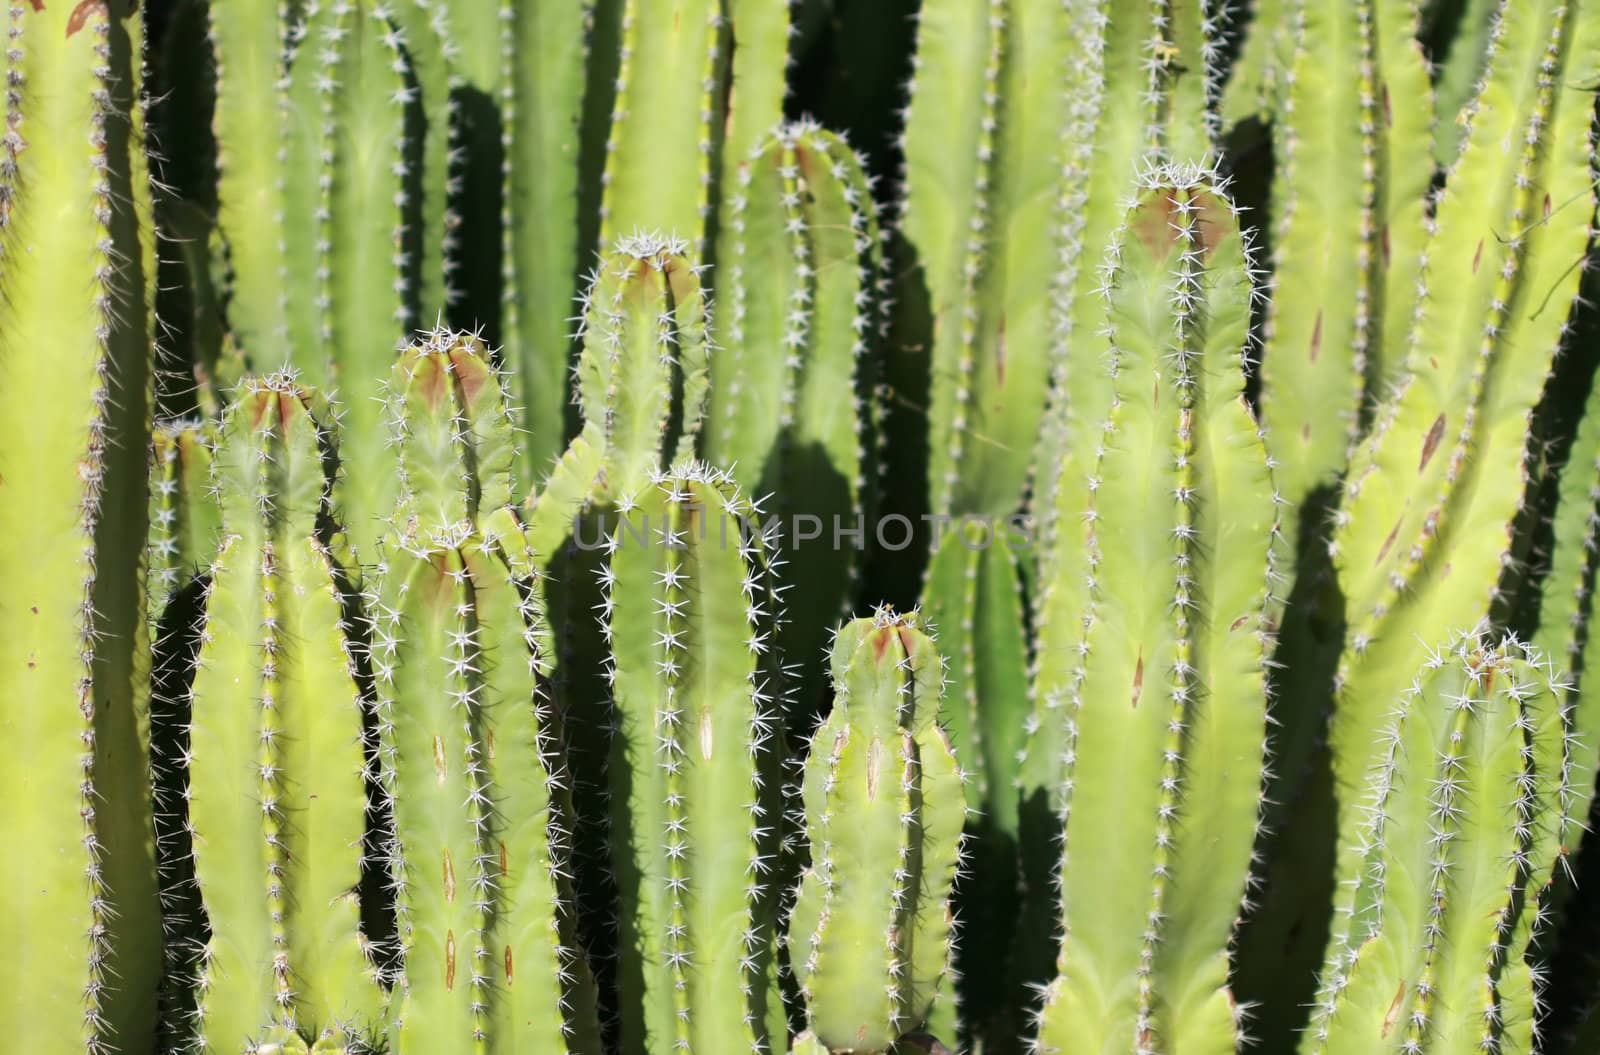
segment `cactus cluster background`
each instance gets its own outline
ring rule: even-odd
[[[0,59],[0,655],[0,1050],[43,1055],[1584,1055],[1600,1051],[1600,686],[1589,685],[1600,540],[1600,321],[1594,284],[1600,0],[9,0]]]

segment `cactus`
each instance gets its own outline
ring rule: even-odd
[[[1279,487],[1297,508],[1312,492],[1333,483],[1360,432],[1368,377],[1380,386],[1402,356],[1384,351],[1388,344],[1402,350],[1414,305],[1423,230],[1422,213],[1432,171],[1425,149],[1429,95],[1423,58],[1414,41],[1415,13],[1408,2],[1307,2],[1299,3],[1293,25],[1294,55],[1284,75],[1282,106],[1275,125],[1280,162],[1274,194],[1274,294],[1268,307],[1262,372],[1264,423],[1271,437]]]
[[[1565,331],[1595,204],[1590,178],[1592,100],[1586,88],[1600,71],[1600,19],[1589,6],[1550,2],[1511,18],[1501,8],[1485,80],[1470,115],[1468,138],[1435,207],[1403,387],[1384,407],[1351,464],[1330,547],[1350,613],[1330,735],[1337,786],[1349,792],[1365,777],[1385,706],[1409,683],[1428,639],[1440,626],[1487,616],[1509,554],[1512,528],[1525,490],[1524,462],[1532,409]],[[1354,846],[1359,813],[1346,793],[1340,805],[1340,848]],[[1349,880],[1359,863],[1343,848],[1339,876]],[[1341,916],[1351,912],[1348,885],[1337,909]]]
[[[718,84],[723,57],[722,4],[713,0],[622,0],[620,56],[603,177],[604,195],[601,206],[601,249],[606,252],[638,227],[664,229],[686,239],[686,250],[702,253],[716,161],[714,142],[723,112]]]
[[[709,462],[726,466],[749,494],[775,495],[787,563],[788,603],[800,612],[843,612],[850,602],[866,531],[868,408],[872,390],[870,347],[877,327],[875,304],[883,278],[883,252],[865,163],[839,138],[808,121],[782,127],[759,143],[738,168],[718,246],[721,303],[702,450]],[[783,634],[783,652],[805,664],[823,651],[827,623],[816,619],[788,624]],[[820,694],[822,671],[807,667],[801,696],[809,703]]]
[[[148,590],[148,620],[152,633],[169,599],[189,578],[208,566],[218,544],[221,527],[219,499],[213,489],[211,474],[213,438],[209,427],[200,421],[177,421],[160,424],[153,433],[150,508],[150,537],[147,544]]]
[[[1576,746],[1560,683],[1540,654],[1511,639],[1496,644],[1480,629],[1454,638],[1427,657],[1410,689],[1398,696],[1376,737],[1361,799],[1363,819],[1354,853],[1363,860],[1353,911],[1336,929],[1321,983],[1321,997],[1301,1050],[1309,1053],[1533,1051],[1538,970],[1529,951],[1544,912],[1543,897],[1559,857],[1569,852],[1578,829],[1570,814]]]
[[[777,711],[773,637],[778,605],[769,576],[770,540],[759,532],[756,510],[725,475],[691,462],[618,497],[617,518],[607,539],[602,618],[610,653],[606,669],[613,709],[611,846],[620,900],[620,989],[622,1051],[640,1054],[668,1049],[784,1051],[783,1011],[776,984],[774,909],[766,875],[774,867],[781,813],[776,762],[783,731]]]
[[[514,379],[513,391],[525,436],[518,480],[524,490],[560,454],[565,436],[563,420],[567,373],[567,322],[580,271],[580,256],[592,247],[579,244],[578,127],[583,98],[588,22],[592,20],[594,0],[531,4],[500,0],[501,121],[505,152],[503,198],[502,356]],[[553,40],[573,42],[552,47]]]
[[[642,485],[669,455],[677,463],[692,455],[700,429],[709,378],[709,308],[700,281],[701,267],[690,262],[684,240],[638,232],[620,240],[589,276],[577,336],[584,344],[575,380],[585,426],[555,466],[542,488],[529,495],[526,506],[530,543],[539,559],[548,561],[568,536],[579,512],[590,504],[607,502]]]
[[[197,1051],[235,1052],[275,1028],[313,1039],[370,1037],[381,1007],[376,972],[359,925],[358,885],[365,820],[363,706],[341,617],[338,567],[318,535],[317,519],[326,515],[325,430],[314,396],[285,375],[246,381],[222,425],[214,472],[222,503],[222,543],[210,570],[191,707],[187,796],[196,881],[211,935],[199,972]]]
[[[1047,987],[1036,1040],[1037,1051],[1184,1050],[1233,1051],[1239,1039],[1239,1010],[1228,990],[1230,935],[1246,885],[1256,828],[1264,753],[1270,559],[1277,514],[1268,463],[1253,415],[1242,397],[1249,310],[1254,293],[1247,241],[1239,234],[1236,211],[1213,172],[1187,165],[1152,169],[1106,262],[1104,275],[1113,397],[1102,449],[1086,486],[1094,501],[1080,538],[1062,538],[1061,545],[1086,546],[1093,578],[1078,647],[1040,654],[1040,677],[1046,683],[1034,748],[1061,752],[1064,841],[1059,865],[1063,934],[1056,979]]]
[[[571,819],[561,733],[546,695],[552,660],[537,571],[509,505],[515,456],[512,422],[503,386],[475,338],[439,330],[412,347],[397,365],[390,393],[403,490],[393,536],[395,552],[368,607],[372,612],[383,782],[395,820],[389,863],[397,895],[404,965],[391,1012],[391,1045],[395,1053],[447,1051],[481,1038],[489,1052],[599,1052],[594,989],[576,936],[568,860]]]
[[[0,395],[0,527],[15,544],[0,559],[5,629],[0,653],[0,736],[5,782],[0,828],[14,850],[12,904],[0,933],[8,952],[0,1010],[13,1046],[46,1053],[149,1051],[162,956],[149,780],[144,545],[148,512],[146,464],[150,436],[149,193],[140,152],[142,23],[123,3],[9,4],[4,58],[6,132],[0,151],[0,357],[8,376]]]
[[[937,720],[944,686],[944,663],[918,617],[880,608],[871,618],[852,620],[839,631],[831,651],[835,706],[812,739],[804,770],[804,804],[811,863],[802,875],[789,922],[790,959],[806,1003],[810,1033],[830,1051],[861,1053],[882,1052],[926,1020],[952,961],[952,887],[959,865],[966,808],[962,770]]]

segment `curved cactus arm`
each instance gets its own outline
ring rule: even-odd
[[[226,243],[229,268],[229,325],[237,342],[257,364],[271,369],[287,359],[289,337],[285,234],[293,225],[288,225],[282,164],[275,151],[250,148],[262,135],[284,127],[286,59],[290,21],[290,0],[245,0],[237,3],[208,5],[211,41],[217,68],[217,93],[213,125],[218,146],[218,226]]]
[[[540,569],[547,568],[572,532],[580,513],[601,486],[603,466],[604,437],[600,428],[590,425],[570,443],[555,464],[542,486],[530,492],[523,505],[523,519],[526,526],[526,540]]]
[[[1410,680],[1426,629],[1485,615],[1495,592],[1520,499],[1529,416],[1564,330],[1593,211],[1588,171],[1591,95],[1580,88],[1596,75],[1600,22],[1588,9],[1552,4],[1501,22],[1491,72],[1476,106],[1470,138],[1439,202],[1425,273],[1426,286],[1408,360],[1411,376],[1354,458],[1332,544],[1351,613],[1340,673],[1342,700],[1331,732],[1341,780],[1359,780],[1379,701]],[[1507,154],[1499,145],[1509,136],[1520,148]]]
[[[1095,497],[1090,535],[1093,602],[1068,688],[1065,783],[1066,836],[1061,868],[1065,933],[1055,982],[1048,987],[1038,1037],[1042,1052],[1157,1042],[1198,1050],[1229,1050],[1238,1032],[1226,987],[1228,947],[1251,859],[1263,762],[1265,618],[1276,512],[1264,450],[1240,392],[1253,277],[1234,208],[1206,169],[1167,166],[1152,174],[1106,267],[1115,395],[1103,452],[1087,490]],[[1190,794],[1208,808],[1189,811]]]
[[[145,477],[150,440],[150,340],[139,210],[147,200],[133,141],[141,24],[101,5],[14,5],[0,19],[7,33],[4,102],[8,132],[0,151],[0,293],[8,305],[0,321],[0,362],[8,378],[0,395],[0,523],[9,538],[28,541],[0,559],[5,585],[0,681],[4,805],[0,825],[18,853],[13,912],[0,927],[0,938],[12,951],[4,968],[0,1018],[15,1025],[10,1042],[33,1050],[100,1052],[143,1044],[154,1031],[161,939],[148,768],[148,681],[144,546],[149,506]]]
[[[568,366],[568,326],[579,270],[579,125],[584,96],[589,23],[594,15],[594,0],[530,4],[499,0],[502,63],[500,105],[506,153],[503,201],[502,357],[508,368],[523,433],[523,454],[518,465],[518,480],[525,489],[561,452]]]
[[[721,115],[716,88],[721,60],[722,4],[709,0],[624,0],[619,68],[603,178],[601,249],[609,249],[638,229],[660,229],[687,240],[686,244],[698,255],[703,248],[714,164],[713,145]]]
[[[486,941],[493,994],[487,1028],[491,1052],[599,1052],[593,984],[576,938],[568,860],[571,819],[564,810],[567,775],[552,725],[553,716],[539,681],[541,612],[532,593],[513,574],[499,545],[474,539],[461,548],[476,626],[476,652],[485,794],[491,806],[487,824],[484,867],[493,885],[494,907]]]
[[[1434,93],[1429,64],[1418,38],[1419,14],[1417,0],[1373,0],[1370,33],[1374,48],[1379,148],[1373,160],[1376,167],[1377,260],[1382,280],[1373,287],[1377,303],[1372,321],[1379,339],[1368,341],[1368,391],[1379,400],[1387,400],[1404,375],[1406,350],[1416,310],[1429,228],[1427,218],[1435,169],[1428,156],[1428,132],[1453,119],[1453,111],[1445,111],[1445,121],[1436,121]]]
[[[708,306],[700,282],[700,269],[684,255],[688,245],[681,239],[643,233],[620,239],[595,270],[583,299],[584,312],[579,334],[584,346],[576,375],[586,437],[603,438],[603,474],[597,498],[628,493],[641,487],[669,456],[681,463],[692,453],[700,428],[709,382]]]
[[[777,731],[770,685],[764,684],[760,658],[771,646],[773,612],[763,604],[764,541],[752,532],[753,509],[726,477],[693,465],[655,479],[620,502],[606,575],[605,627],[612,649],[611,679],[617,726],[612,773],[630,773],[625,789],[614,796],[613,847],[622,905],[624,1051],[653,1051],[673,1042],[688,1050],[733,1043],[757,1052],[782,1041],[771,1034],[778,996],[769,983],[773,936],[764,889],[780,818],[769,815],[763,782],[772,779],[769,741]]]

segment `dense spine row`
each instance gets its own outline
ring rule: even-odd
[[[117,5],[9,3],[2,14],[5,131],[0,149],[0,358],[7,378],[0,388],[0,531],[19,543],[0,556],[5,592],[0,639],[0,832],[15,851],[11,906],[0,931],[7,953],[0,1009],[12,1045],[51,1055],[138,1048],[153,1033],[161,942],[148,769],[148,642],[143,545],[148,514],[147,455],[150,438],[150,196],[138,92],[143,58],[142,21]]]
[[[1086,482],[1093,503],[1078,536],[1061,541],[1088,549],[1089,601],[1077,647],[1041,657],[1041,667],[1058,667],[1064,699],[1039,720],[1043,734],[1061,753],[1060,947],[1057,978],[1046,987],[1035,1050],[1234,1050],[1240,1035],[1239,1009],[1228,988],[1231,935],[1252,860],[1264,755],[1270,554],[1277,528],[1276,498],[1259,429],[1243,397],[1244,355],[1255,278],[1234,207],[1212,172],[1188,165],[1153,169],[1106,259],[1104,279],[1112,397],[1100,452]]]

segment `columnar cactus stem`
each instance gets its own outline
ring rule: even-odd
[[[1552,563],[1544,581],[1536,645],[1550,661],[1569,673],[1571,716],[1575,738],[1586,749],[1575,754],[1572,765],[1572,821],[1582,823],[1589,813],[1600,756],[1592,748],[1600,744],[1600,691],[1583,691],[1590,678],[1600,678],[1600,636],[1593,623],[1595,590],[1600,563],[1600,386],[1593,387],[1565,466],[1561,469],[1559,497],[1555,513]]]
[[[1387,124],[1380,109],[1389,87],[1378,82],[1372,0],[1302,0],[1293,14],[1294,57],[1284,74],[1283,105],[1275,126],[1279,159],[1274,196],[1274,294],[1268,307],[1262,376],[1264,424],[1271,438],[1277,478],[1286,498],[1296,506],[1337,476],[1358,433],[1371,345],[1382,338],[1376,315],[1377,284],[1383,272],[1377,215],[1378,165],[1387,147]]]
[[[1428,657],[1377,733],[1362,793],[1363,822],[1352,850],[1362,861],[1349,928],[1334,935],[1313,1023],[1301,1049],[1311,1054],[1531,1052],[1538,976],[1529,949],[1556,862],[1571,849],[1572,776],[1578,750],[1561,684],[1539,654],[1511,640],[1492,645],[1479,630],[1457,638]]]
[[[727,467],[748,493],[776,496],[787,562],[788,603],[796,610],[824,616],[790,623],[784,633],[784,653],[807,665],[824,651],[828,612],[842,613],[851,601],[857,568],[856,550],[864,547],[868,412],[872,383],[867,350],[876,333],[884,260],[871,189],[862,160],[838,137],[809,122],[783,126],[759,143],[737,170],[718,243],[721,305],[702,452],[711,463]],[[811,701],[823,690],[822,671],[806,668],[804,696]]]
[[[545,687],[552,660],[535,565],[509,507],[515,458],[514,427],[501,381],[476,338],[440,330],[411,346],[395,369],[389,398],[403,486],[392,540],[398,551],[369,608],[380,614],[374,626],[375,672],[380,687],[380,758],[395,819],[391,866],[398,894],[404,967],[393,1012],[395,1052],[434,1052],[480,1039],[486,1052],[600,1052],[594,990],[576,935],[570,882],[568,794],[563,748]]]
[[[776,751],[782,729],[775,707],[772,653],[777,602],[768,575],[769,541],[759,533],[757,512],[726,476],[691,463],[620,497],[604,575],[603,627],[611,649],[608,672],[615,714],[611,843],[620,897],[622,1051],[639,1055],[667,1050],[775,1052],[785,1050],[783,1013],[776,984],[775,937],[768,873],[774,867],[781,816]]]
[[[579,270],[579,124],[584,95],[589,23],[593,17],[594,0],[529,3],[499,0],[501,72],[499,94],[504,155],[501,353],[509,369],[525,435],[517,477],[524,491],[562,450],[568,369],[568,321]]]
[[[310,132],[290,141],[311,154],[290,149],[289,176],[305,186],[301,172],[315,172],[315,224],[290,228],[301,236],[291,243],[290,260],[311,268],[317,280],[309,303],[293,305],[295,317],[307,320],[295,340],[312,344],[308,377],[321,378],[338,399],[341,475],[336,484],[338,500],[357,559],[371,564],[393,506],[394,459],[382,421],[382,386],[401,341],[413,322],[410,262],[404,252],[405,114],[412,97],[402,35],[389,21],[389,8],[375,0],[315,0],[308,8],[290,71],[294,126]],[[307,359],[298,343],[294,355]]]
[[[366,805],[361,737],[363,708],[344,631],[334,562],[315,532],[328,487],[322,463],[326,435],[310,393],[285,376],[247,382],[223,423],[214,472],[222,503],[223,542],[210,573],[191,709],[187,792],[195,874],[211,935],[200,970],[196,1038],[199,1050],[231,1053],[279,1028],[314,1039],[370,1037],[378,1024],[380,994],[359,922],[357,897]]]
[[[1591,6],[1550,1],[1533,10],[1501,8],[1486,79],[1472,109],[1469,136],[1435,208],[1404,386],[1384,410],[1351,465],[1331,546],[1350,614],[1331,735],[1336,777],[1346,790],[1365,777],[1384,704],[1409,682],[1431,630],[1488,614],[1510,549],[1512,529],[1525,488],[1525,454],[1531,413],[1566,329],[1566,316],[1577,287],[1594,207],[1590,173],[1592,97],[1580,88],[1600,74],[1600,15]],[[1341,808],[1342,846],[1353,845],[1357,814],[1348,802]],[[1347,854],[1340,875],[1349,879],[1358,863]],[[1339,914],[1348,918],[1352,906],[1342,897]]]
[[[217,89],[214,126],[218,148],[218,226],[225,242],[230,280],[229,322],[234,338],[247,354],[274,365],[287,361],[289,276],[285,248],[286,212],[280,144],[266,150],[255,148],[263,134],[283,126],[286,105],[287,50],[290,27],[291,0],[237,0],[233,3],[208,5],[211,41],[217,69]]]
[[[458,54],[447,6],[437,0],[392,0],[389,16],[402,33],[415,96],[410,100],[414,123],[407,129],[406,190],[410,226],[406,233],[406,251],[411,262],[418,322],[425,323],[441,318],[456,294],[452,280],[457,264],[459,218],[451,201],[452,182],[460,161],[458,95],[461,78],[454,61]]]
[[[592,986],[575,934],[567,859],[564,772],[540,677],[546,670],[541,613],[513,523],[500,518],[506,534],[477,535],[465,523],[409,542],[391,562],[393,607],[381,613],[375,628],[375,668],[380,684],[383,779],[395,816],[392,864],[405,962],[392,1009],[391,1043],[397,1055],[468,1049],[495,1053],[600,1051]]]
[[[1277,526],[1276,498],[1257,426],[1242,394],[1253,275],[1234,207],[1210,170],[1166,165],[1151,172],[1106,263],[1104,278],[1114,397],[1087,490],[1094,500],[1080,537],[1060,540],[1089,550],[1090,601],[1077,648],[1041,655],[1040,679],[1050,686],[1036,738],[1061,754],[1064,848],[1061,859],[1062,942],[1056,980],[1047,987],[1035,1046],[1039,1052],[1233,1050],[1239,1037],[1238,1010],[1228,990],[1230,935],[1246,886],[1256,828],[1264,754],[1270,555]]]
[[[0,391],[0,526],[7,538],[27,541],[0,557],[5,596],[0,652],[1,829],[17,851],[12,906],[0,933],[7,950],[0,1014],[12,1046],[44,1053],[146,1052],[153,1041],[161,942],[148,767],[147,636],[143,548],[149,512],[145,476],[150,438],[150,338],[146,238],[148,189],[132,185],[146,169],[135,161],[141,24],[122,3],[9,4],[3,14],[6,129],[0,152],[0,357],[7,379]]]
[[[810,1032],[830,1051],[863,1054],[881,1052],[927,1019],[944,975],[952,969],[952,887],[959,864],[966,807],[962,771],[937,720],[944,683],[944,662],[917,618],[880,609],[873,617],[855,620],[840,629],[830,656],[836,693],[834,709],[813,737],[804,770],[804,802],[811,863],[802,876],[789,928],[790,958],[806,1002]]]
[[[611,249],[638,227],[659,228],[688,239],[686,248],[698,255],[703,251],[715,158],[713,151],[723,107],[717,89],[723,33],[722,3],[711,0],[624,0],[620,62],[603,178],[601,249]]]

